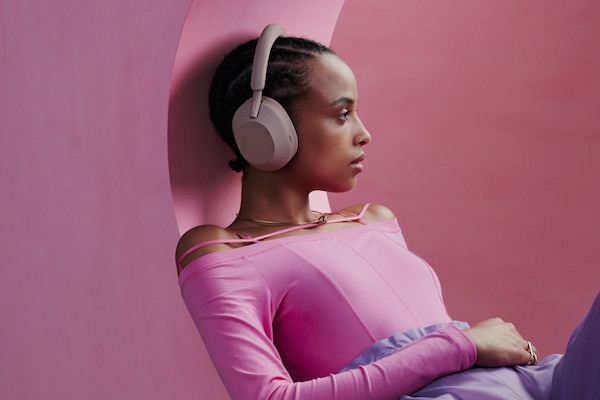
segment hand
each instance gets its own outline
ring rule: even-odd
[[[528,350],[528,342],[521,336],[512,323],[508,323],[499,318],[494,318],[479,323],[464,331],[474,344],[477,351],[477,358],[476,365],[483,367],[498,367],[520,365],[524,365],[529,363],[531,355]],[[532,345],[534,354],[538,351]]]

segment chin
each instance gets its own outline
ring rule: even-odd
[[[322,190],[329,192],[335,193],[339,193],[348,192],[354,189],[356,185],[356,181],[355,180],[353,181],[348,183],[344,185],[340,185],[339,182],[337,185]]]

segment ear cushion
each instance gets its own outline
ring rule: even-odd
[[[263,97],[257,118],[250,118],[252,99],[248,100],[237,109],[232,121],[232,127],[236,143],[243,157],[253,166],[264,171],[273,171],[281,168],[287,164],[296,153],[298,146],[297,134],[292,122],[284,108],[276,101],[268,97]]]

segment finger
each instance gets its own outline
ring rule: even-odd
[[[537,350],[531,343],[530,341],[527,341],[526,351],[528,355],[528,359],[526,363],[526,365],[536,365],[538,361]]]

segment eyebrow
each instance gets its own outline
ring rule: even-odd
[[[357,102],[353,99],[348,97],[340,97],[332,102],[331,105],[331,106],[335,106],[339,104],[349,104],[351,105],[356,103]]]

